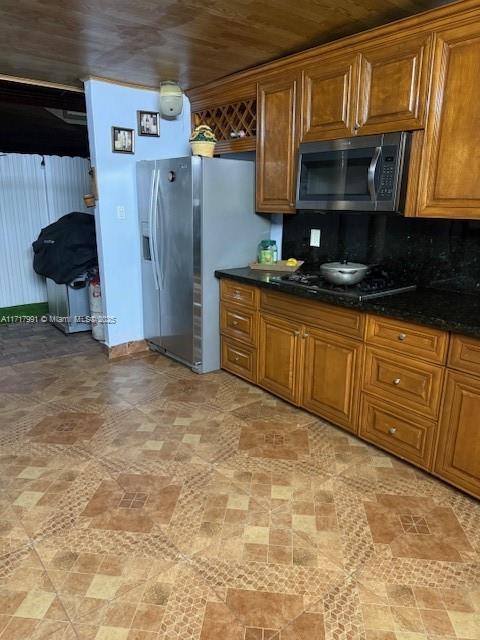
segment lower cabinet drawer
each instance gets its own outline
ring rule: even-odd
[[[472,337],[454,335],[451,339],[448,363],[448,367],[476,375],[480,377],[480,340]]]
[[[221,300],[225,302],[232,302],[245,305],[252,308],[256,308],[258,304],[258,290],[256,287],[237,282],[237,281],[226,279],[222,279],[220,284]]]
[[[257,312],[238,305],[223,302],[221,305],[221,310],[220,327],[223,334],[238,340],[244,341],[253,345],[256,344],[256,320]]]
[[[255,383],[257,381],[256,362],[256,350],[234,340],[221,336],[221,367],[226,370]]]
[[[359,431],[359,435],[369,441],[413,463],[426,469],[431,467],[436,426],[435,422],[427,420],[407,411],[394,408],[389,404],[363,393],[361,403]]]
[[[444,374],[444,369],[439,366],[419,361],[412,358],[398,355],[388,351],[369,347],[366,351],[363,390],[398,405],[402,408],[423,414],[427,417],[436,419],[438,415]]]
[[[448,333],[437,329],[384,317],[369,315],[367,323],[366,341],[372,345],[380,348],[384,347],[397,351],[401,354],[440,364],[444,364],[448,342]]]

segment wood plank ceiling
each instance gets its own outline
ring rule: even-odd
[[[80,86],[80,79],[91,75],[156,87],[161,79],[179,80],[183,88],[191,88],[240,70],[292,53],[444,4],[449,0],[79,0],[60,2],[56,0],[1,0],[0,5],[0,74],[9,75]]]

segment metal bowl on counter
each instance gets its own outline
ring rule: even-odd
[[[345,260],[341,262],[335,262],[325,263],[320,266],[320,275],[330,282],[337,285],[343,285],[347,286],[357,284],[363,280],[369,271],[369,266],[359,263],[350,262]]]

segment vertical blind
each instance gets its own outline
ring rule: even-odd
[[[37,238],[41,229],[70,211],[87,211],[83,201],[83,195],[89,192],[88,160],[82,158],[13,154],[2,154],[0,158],[0,308],[47,301],[45,279],[34,273],[32,264],[33,260],[32,242]]]

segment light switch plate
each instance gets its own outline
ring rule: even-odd
[[[126,216],[125,211],[125,207],[120,205],[119,204],[116,209],[118,219],[125,219]]]
[[[320,247],[321,237],[321,230],[319,229],[311,229],[310,236],[310,246],[315,247]]]

